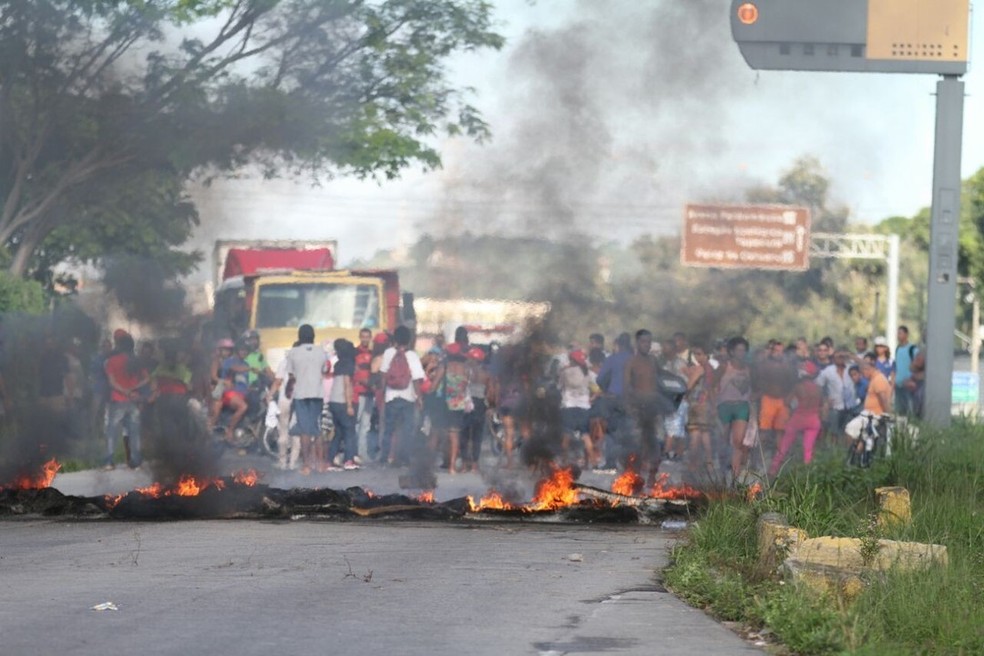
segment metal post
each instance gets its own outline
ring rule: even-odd
[[[958,232],[961,183],[961,154],[964,84],[957,75],[944,75],[937,83],[936,120],[927,315],[925,340],[926,344],[926,362],[924,416],[929,423],[941,427],[949,425],[951,417],[953,354],[953,336],[955,325]]]
[[[890,234],[888,243],[887,272],[888,281],[887,294],[886,335],[890,349],[890,353],[894,354],[897,343],[898,313],[898,295],[900,260],[900,237],[896,234]]]
[[[973,301],[972,306],[972,315],[971,340],[970,354],[971,360],[971,372],[975,375],[979,375],[980,346],[981,348],[980,335],[980,300],[976,289],[972,288]]]

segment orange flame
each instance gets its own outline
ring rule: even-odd
[[[204,488],[208,484],[202,485],[198,480],[191,476],[187,476],[180,477],[174,493],[179,496],[197,496]]]
[[[746,493],[746,500],[750,503],[756,500],[762,490],[762,486],[759,482],[755,482],[754,484],[749,487]]]
[[[62,466],[55,458],[51,458],[41,466],[40,471],[32,475],[28,474],[22,474],[16,478],[14,480],[9,487],[13,489],[24,490],[37,489],[41,489],[50,487],[57,473]],[[4,486],[0,485],[1,490]]]
[[[250,469],[245,471],[241,470],[236,472],[233,477],[234,482],[237,484],[251,487],[256,485],[261,477],[259,473],[254,469]]]
[[[578,491],[573,487],[574,477],[571,468],[555,469],[550,478],[542,480],[538,483],[532,504],[532,510],[552,510],[576,504],[578,500]]]
[[[638,494],[644,486],[644,479],[632,469],[628,468],[612,482],[611,490],[615,493],[627,496],[632,496]]]
[[[467,497],[471,512],[476,512],[487,509],[502,510],[510,510],[516,507],[504,500],[500,493],[491,490],[487,495],[481,498],[477,505],[471,496]]]
[[[685,484],[677,486],[667,486],[669,475],[665,473],[659,475],[659,476],[649,492],[650,497],[662,499],[674,499],[681,500],[702,498],[704,494],[701,490]]]
[[[434,503],[434,493],[432,490],[423,492],[416,499],[421,502],[430,504]]]

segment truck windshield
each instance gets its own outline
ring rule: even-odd
[[[257,292],[256,328],[292,327],[309,324],[316,328],[336,328],[347,329],[378,328],[380,315],[378,287],[366,284],[336,284],[311,282],[313,283],[276,283],[259,285]]]

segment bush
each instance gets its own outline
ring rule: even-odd
[[[41,314],[46,311],[47,305],[43,286],[35,280],[26,280],[5,271],[0,270],[0,314],[15,313]]]

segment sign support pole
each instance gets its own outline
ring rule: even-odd
[[[898,234],[890,234],[889,238],[887,264],[888,273],[887,295],[886,336],[893,355],[897,344],[897,333],[899,312],[898,307],[898,294],[900,267],[900,238]]]
[[[923,418],[937,427],[947,427],[951,419],[953,357],[953,337],[955,326],[958,238],[960,213],[962,125],[963,120],[964,84],[957,75],[944,75],[937,83],[936,120],[928,293],[928,316],[925,335],[926,357],[925,393]]]

